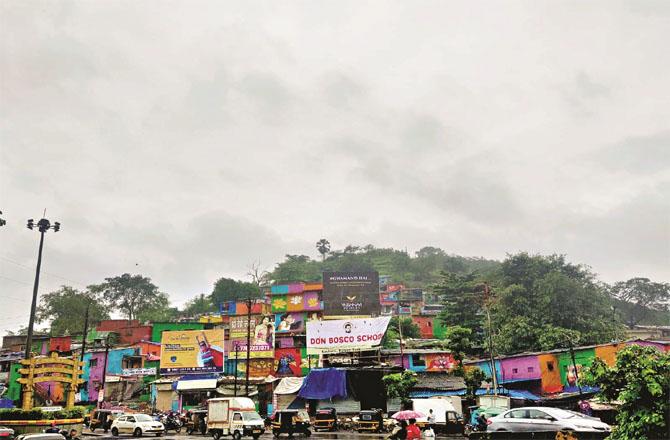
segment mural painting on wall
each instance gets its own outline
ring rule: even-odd
[[[305,320],[306,318],[305,313],[299,312],[288,312],[284,313],[275,315],[275,331],[278,333],[294,333],[303,332],[305,327]]]
[[[426,354],[425,357],[426,370],[432,372],[448,372],[454,369],[457,365],[456,361],[451,354]]]
[[[570,386],[577,386],[578,379],[582,374],[582,364],[576,364],[577,369],[575,374],[575,365],[568,365],[566,376],[566,383]]]
[[[273,313],[306,311],[318,311],[322,310],[322,303],[319,292],[302,292],[304,293],[292,294],[287,294],[273,295],[273,297],[271,305]]]
[[[278,377],[288,377],[292,376],[297,377],[301,377],[301,366],[302,358],[300,349],[296,348],[275,349],[274,368],[274,375]]]
[[[274,359],[254,359],[250,361],[250,369],[249,373],[250,377],[266,377],[274,374]],[[239,373],[243,375],[246,374],[246,370],[245,366],[246,362],[239,362],[237,368]]]
[[[272,316],[259,316],[251,316],[249,324],[251,343],[250,357],[255,358],[272,358],[274,354],[274,325]],[[230,322],[230,333],[231,347],[229,357],[234,360],[237,356],[240,358],[246,358],[247,333],[248,317],[241,316],[239,317],[231,317]]]
[[[301,372],[303,376],[306,376],[312,368],[319,368],[319,355],[307,355],[307,348],[303,347],[301,350]]]

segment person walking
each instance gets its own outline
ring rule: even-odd
[[[427,422],[429,426],[430,429],[434,431],[435,429],[435,424],[436,420],[435,415],[432,409],[429,409],[429,413],[427,417]]]

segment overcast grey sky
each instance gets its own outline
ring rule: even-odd
[[[26,324],[39,235],[24,228],[26,218],[39,218],[46,207],[48,218],[62,222],[62,232],[47,236],[41,293],[68,283],[78,288],[127,271],[149,275],[177,304],[200,292],[208,293],[218,276],[243,277],[250,262],[259,259],[269,269],[287,253],[317,254],[313,244],[324,236],[338,249],[350,243],[416,249],[428,244],[462,255],[502,258],[509,252],[566,253],[571,261],[589,264],[606,282],[641,276],[670,282],[670,57],[670,3],[666,1],[349,2],[46,1],[4,0],[0,2],[1,94],[0,208],[9,224],[0,230],[0,331]]]

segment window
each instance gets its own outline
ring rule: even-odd
[[[546,365],[549,372],[553,372],[554,370],[554,365],[553,361],[547,361]]]
[[[528,367],[527,369],[527,373],[528,371],[529,373],[534,371],[534,367]]]
[[[505,418],[518,418],[516,419],[523,418],[529,418],[528,410],[525,410],[521,409],[519,410],[515,410],[511,411],[505,415]]]
[[[530,418],[532,419],[547,420],[553,420],[553,417],[552,417],[548,414],[544,412],[539,410],[531,409],[532,410],[528,410]]]
[[[242,415],[239,413],[234,413],[234,415],[233,420],[236,421],[242,421]]]
[[[517,374],[518,372],[518,368],[513,368],[512,371],[513,374]]]
[[[127,417],[126,421],[132,423],[136,422],[135,421],[135,418],[133,417]]]
[[[413,366],[424,367],[426,366],[425,359],[424,359],[419,355],[414,355],[412,356]]]
[[[93,358],[89,360],[89,367],[96,367],[98,363],[98,359],[97,358]]]

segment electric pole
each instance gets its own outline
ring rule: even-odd
[[[489,341],[489,348],[491,368],[493,385],[494,389],[494,395],[497,395],[498,391],[497,374],[495,364],[493,345],[492,328],[490,313],[489,308],[489,293],[490,293],[488,284],[484,282],[485,304],[485,308],[487,316],[488,325]]]
[[[83,362],[84,355],[85,353],[87,336],[89,320],[89,316],[90,302],[89,302],[86,307],[85,318],[84,328],[82,340],[82,344],[80,357],[80,361]]]
[[[251,315],[252,301],[251,297],[247,297],[247,309],[248,307],[247,316],[247,345],[246,350],[247,348],[246,359],[246,374],[245,391],[247,398],[249,395],[249,387],[250,365],[250,358],[251,336],[250,332],[251,322]]]
[[[100,408],[104,399],[105,390],[106,376],[107,367],[108,363],[109,345],[109,338],[111,333],[108,332],[105,341],[105,356],[103,368],[102,383],[101,382],[102,399],[98,398],[98,408]]]
[[[60,229],[60,222],[54,222],[53,226],[46,218],[42,218],[36,225],[32,219],[29,219],[27,223],[27,228],[33,230],[35,226],[37,226],[40,236],[37,265],[32,298],[31,309],[26,342],[25,359],[29,359],[31,356],[31,350],[33,334],[33,330],[36,311],[37,296],[38,292],[40,271],[41,267],[42,255],[44,239],[44,234],[51,229],[57,233]]]

